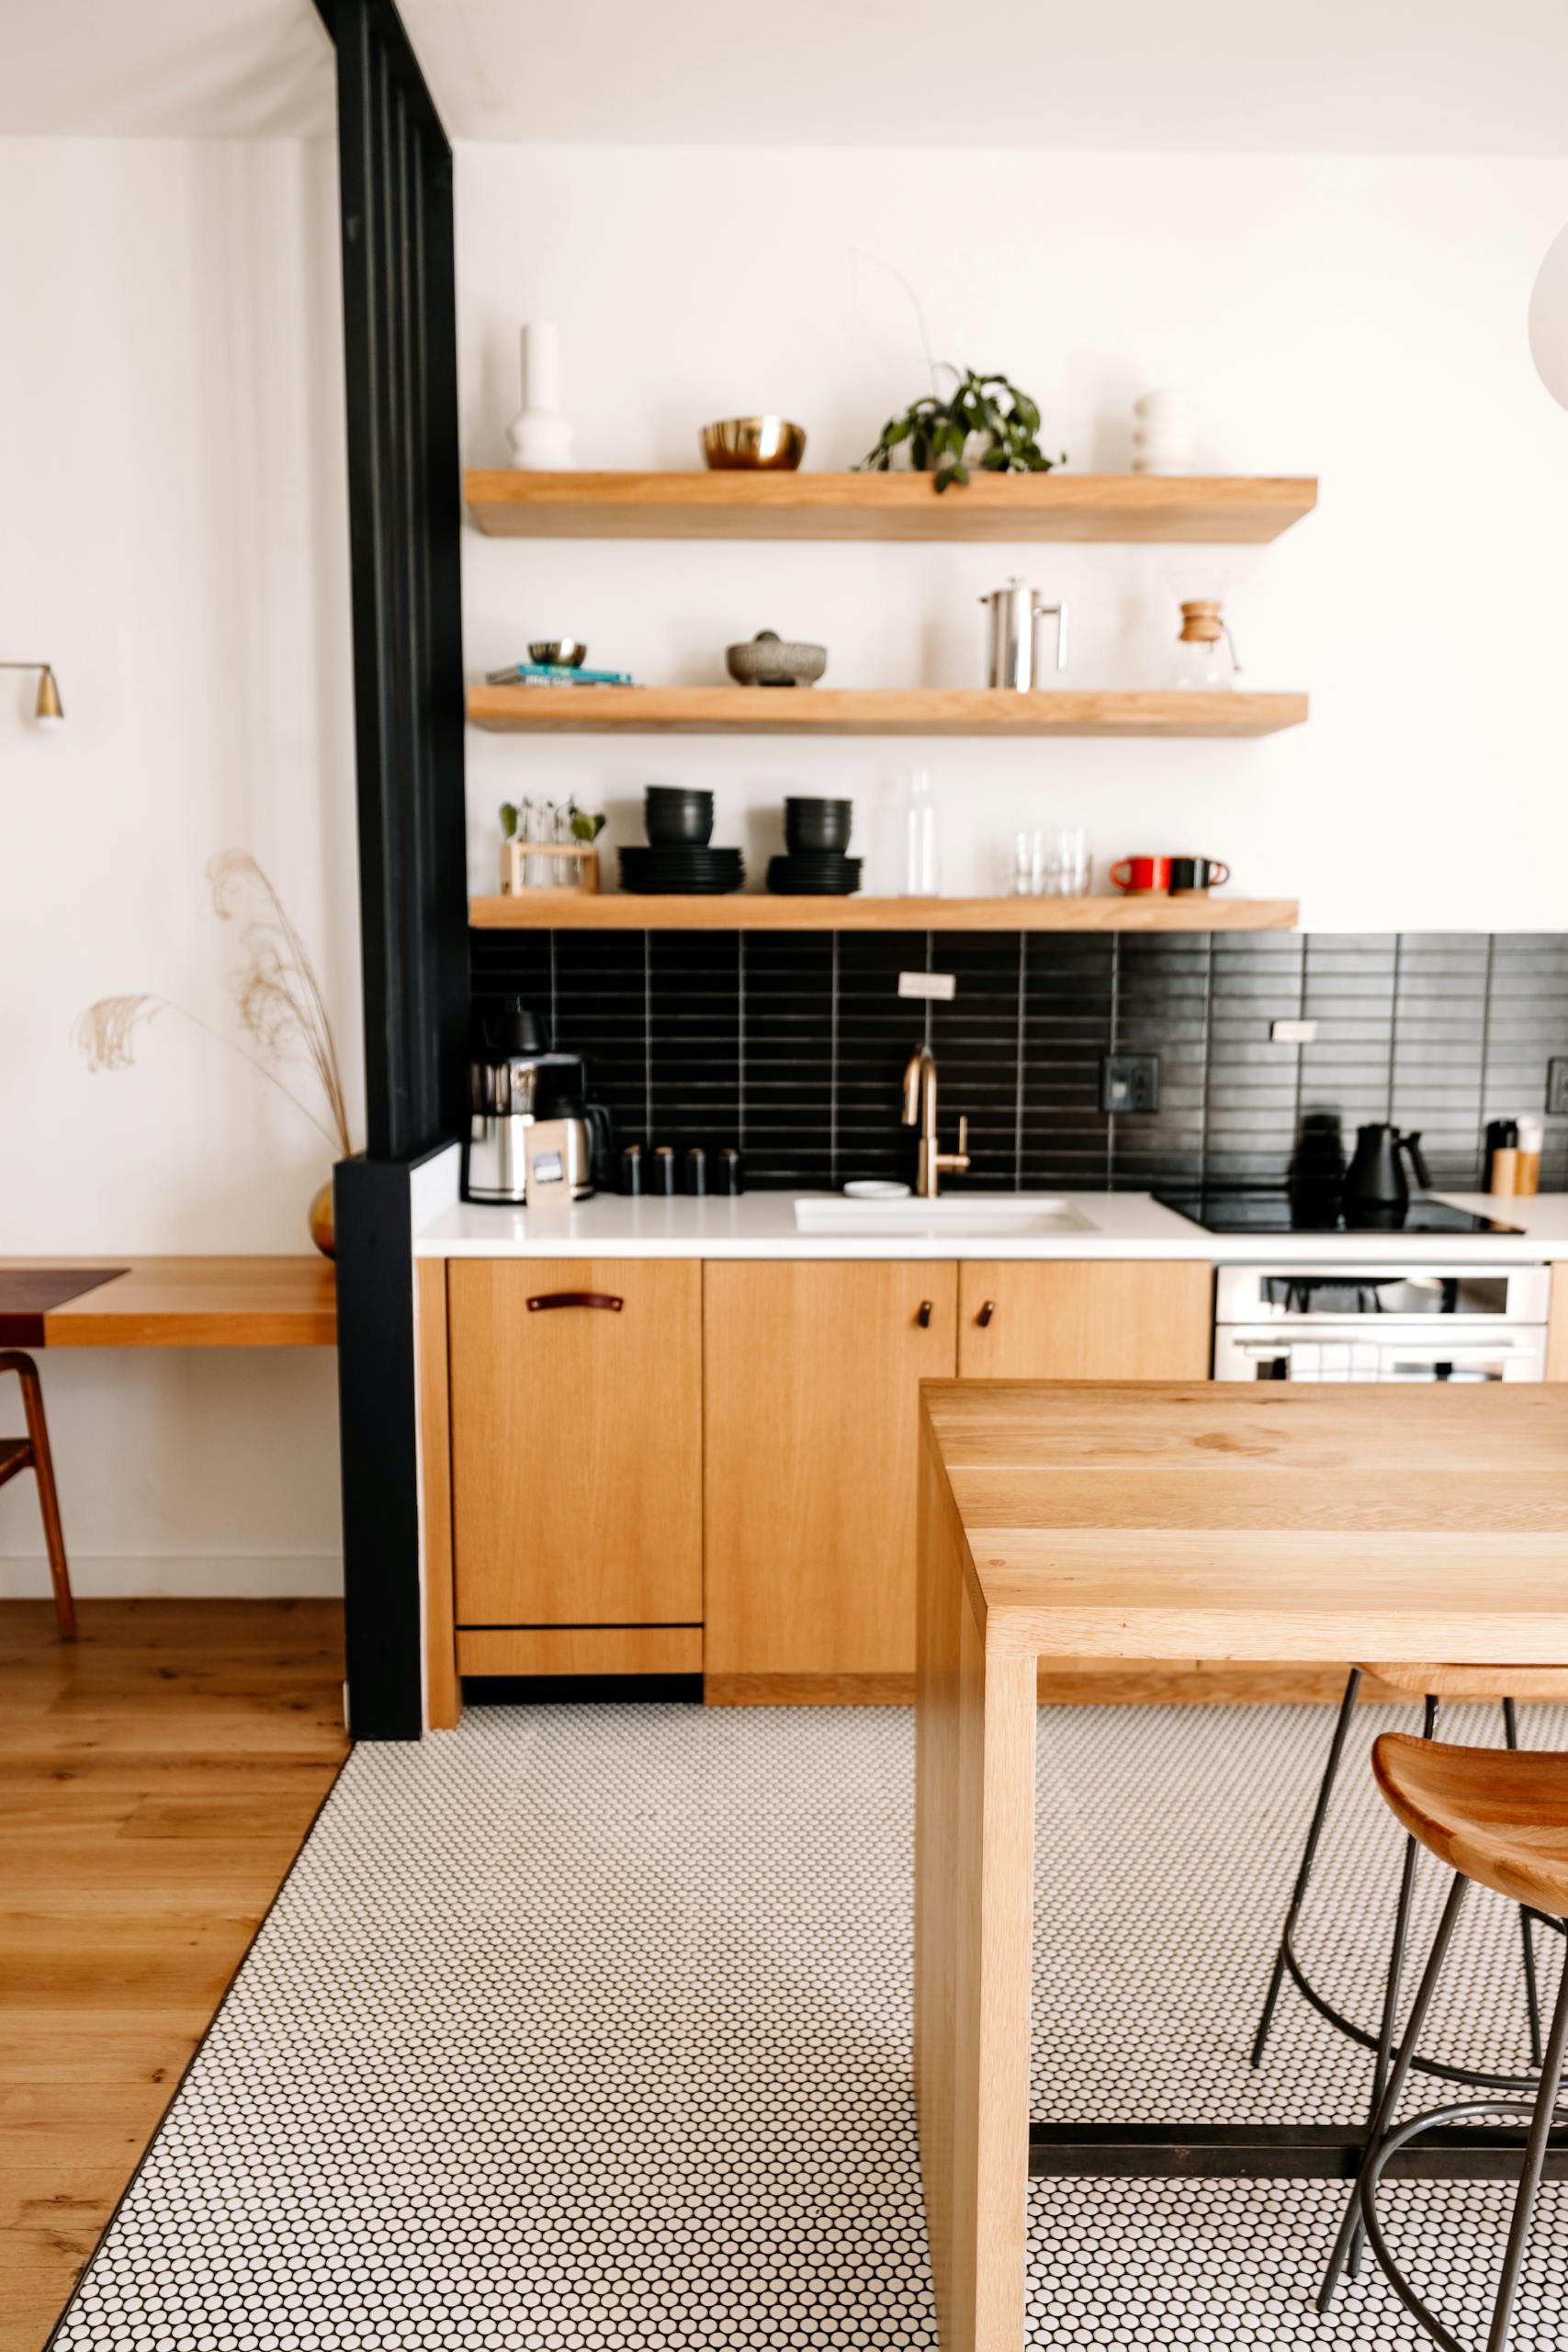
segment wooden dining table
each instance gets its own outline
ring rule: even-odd
[[[937,1382],[922,1388],[919,1485],[915,2074],[923,2188],[943,2352],[1017,2352],[1023,2336],[1026,2199],[1030,2164],[1030,2028],[1037,1662],[1083,1657],[1154,1661],[1470,1661],[1484,1664],[1568,1664],[1568,1388],[1546,1385],[1067,1385]],[[1157,1838],[1160,1790],[1149,1790],[1149,1837]]]

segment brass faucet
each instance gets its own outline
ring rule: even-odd
[[[938,1079],[936,1060],[929,1046],[922,1044],[909,1058],[905,1073],[903,1125],[919,1127],[916,1191],[920,1198],[938,1198],[941,1176],[945,1173],[963,1173],[971,1165],[967,1150],[967,1116],[960,1116],[957,1152],[944,1153],[938,1144]]]

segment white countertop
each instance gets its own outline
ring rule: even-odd
[[[1360,1234],[1213,1234],[1141,1193],[1053,1193],[1087,1221],[1082,1227],[1025,1236],[919,1227],[894,1233],[803,1233],[796,1227],[794,1193],[772,1192],[728,1197],[657,1199],[600,1194],[567,1209],[547,1211],[465,1204],[444,1207],[415,1233],[414,1254],[423,1257],[581,1257],[845,1260],[1197,1260],[1208,1263],[1369,1264],[1415,1260],[1437,1268],[1474,1263],[1537,1263],[1568,1257],[1568,1193],[1509,1199],[1443,1194],[1456,1205],[1525,1228],[1519,1237]],[[1026,1204],[1010,1194],[969,1194],[978,1210]],[[943,1200],[949,1213],[964,1195],[951,1192]]]

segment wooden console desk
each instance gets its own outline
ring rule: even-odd
[[[335,1282],[332,1264],[314,1253],[310,1256],[152,1257],[85,1260],[0,1259],[0,1345],[36,1349],[93,1348],[332,1346],[336,1341]]]
[[[926,1383],[921,1415],[917,1780],[916,2083],[924,2192],[942,2352],[1021,2352],[1023,2338],[1037,1659],[1084,1657],[1141,1660],[1461,1660],[1489,1664],[1568,1664],[1568,1388],[1546,1385],[1030,1385]],[[1150,1788],[1151,1815],[1169,1793]]]

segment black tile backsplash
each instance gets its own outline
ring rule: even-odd
[[[1450,1190],[1479,1185],[1486,1120],[1542,1108],[1549,1056],[1568,1052],[1568,934],[628,933],[472,933],[470,963],[476,995],[517,990],[548,1011],[556,1045],[583,1053],[627,1140],[740,1147],[751,1187],[824,1188],[857,1176],[908,1176],[912,1140],[899,1124],[902,1073],[910,1050],[928,1035],[940,1064],[942,1144],[953,1148],[959,1112],[968,1115],[972,1170],[955,1189],[1147,1188],[1172,1183],[1280,1179],[1305,1116],[1337,1113],[1348,1136],[1360,1120],[1391,1118],[1422,1133],[1435,1182]],[[1115,1048],[1159,1051],[1162,1096],[1158,1114],[1109,1117],[1099,1110],[1100,1057]],[[958,980],[953,1002],[900,1000],[897,976],[904,969],[952,971]],[[1547,1121],[1542,1187],[1568,1190],[1568,1120]],[[1270,1042],[1274,1021],[1315,1019],[1317,1041],[1302,1048]]]

